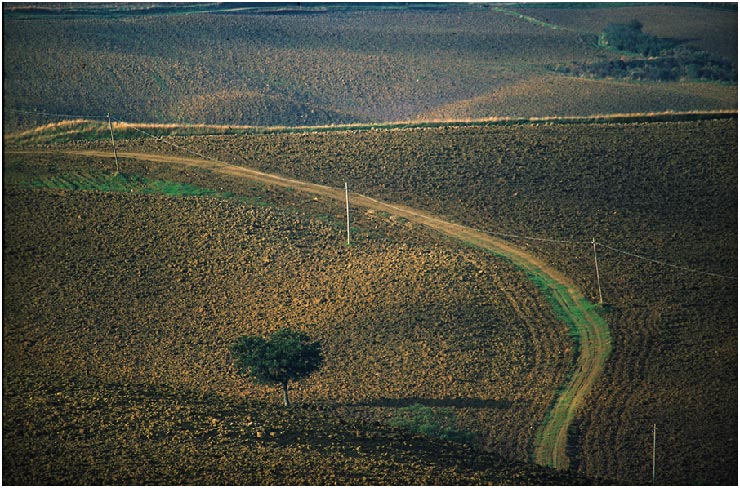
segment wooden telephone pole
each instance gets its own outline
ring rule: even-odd
[[[107,116],[110,133],[112,141],[114,155],[116,167],[116,170],[115,175],[118,175],[119,171],[119,163],[117,157],[117,153],[112,125],[111,118],[110,114],[108,112]]]
[[[595,267],[596,271],[597,285],[599,296],[599,303],[603,305],[603,299],[600,285],[600,281],[598,265],[597,259],[596,248],[596,243],[595,236],[592,240],[594,256]]]
[[[347,225],[347,245],[350,245],[350,221],[349,204],[348,189],[348,185],[346,181],[345,184],[345,195],[346,203]]]
[[[656,482],[656,424],[654,424],[653,429],[653,440],[652,463],[652,482],[654,486]]]

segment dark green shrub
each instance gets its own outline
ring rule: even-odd
[[[240,372],[248,375],[256,382],[262,384],[272,384],[277,383],[282,385],[284,405],[289,407],[288,390],[288,384],[291,380],[296,381],[308,376],[320,367],[323,361],[321,347],[318,342],[312,342],[308,336],[300,332],[284,328],[275,332],[267,339],[253,335],[239,337],[236,343],[231,345],[230,350],[235,363]]]
[[[471,432],[463,431],[458,430],[456,426],[456,415],[448,408],[435,408],[419,404],[415,404],[407,407],[403,407],[396,410],[389,422],[392,426],[406,429],[429,436],[451,441],[462,443],[471,444],[475,441],[475,434]]]
[[[611,23],[603,30],[602,37],[604,44],[618,50],[641,54],[645,56],[658,56],[664,51],[671,49],[675,46],[675,42],[661,38],[642,32],[642,24],[635,19],[627,24],[617,24]]]

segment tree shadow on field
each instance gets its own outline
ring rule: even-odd
[[[410,397],[408,398],[381,398],[358,402],[351,405],[358,407],[406,407],[418,404],[429,407],[480,408],[509,409],[513,403],[508,400],[485,399],[475,398],[426,398]]]

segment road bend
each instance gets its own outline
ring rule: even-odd
[[[546,286],[545,293],[563,312],[580,351],[566,382],[558,386],[553,405],[536,434],[533,450],[533,460],[538,464],[564,470],[569,468],[570,461],[567,454],[568,430],[579,410],[583,407],[594,384],[602,372],[606,361],[611,351],[611,338],[607,324],[598,314],[594,305],[590,303],[568,278],[536,257],[513,245],[490,235],[462,225],[446,221],[435,215],[403,205],[392,204],[359,194],[352,194],[353,205],[402,217],[412,222],[426,226],[443,234],[508,258],[515,265]],[[209,170],[216,173],[241,177],[280,187],[289,187],[297,191],[324,196],[344,202],[345,194],[343,189],[288,178],[222,162],[200,158],[136,152],[118,153],[118,158],[127,158],[155,163],[185,165]],[[5,153],[61,152],[81,156],[112,158],[112,153],[103,151],[59,149],[55,151],[9,150]]]

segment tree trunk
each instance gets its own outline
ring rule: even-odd
[[[288,397],[288,382],[286,381],[282,383],[283,389],[283,394],[284,406],[288,407],[290,404]]]

